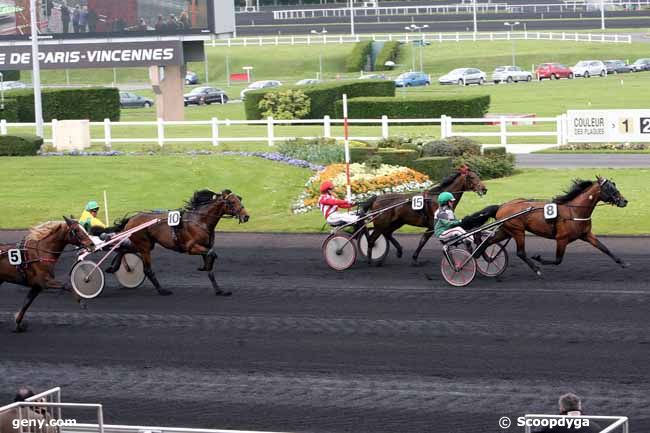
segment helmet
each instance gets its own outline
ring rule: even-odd
[[[332,182],[328,180],[328,181],[323,182],[320,187],[320,191],[321,193],[325,193],[330,190],[335,188],[333,182]]]
[[[455,199],[453,195],[449,192],[442,192],[438,197],[437,201],[439,205],[443,205],[450,201],[455,201]]]
[[[85,209],[87,211],[96,210],[94,209],[99,209],[99,204],[95,201],[89,201],[86,206]]]

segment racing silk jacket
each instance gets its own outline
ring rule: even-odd
[[[439,238],[441,234],[447,230],[460,225],[461,221],[456,219],[453,211],[450,206],[444,205],[446,206],[439,207],[434,214],[434,235]]]
[[[84,210],[79,219],[79,222],[89,234],[92,227],[106,228],[105,224],[99,219],[92,216],[88,211]]]
[[[351,208],[353,205],[345,200],[339,199],[330,194],[322,194],[319,199],[318,203],[321,211],[326,219],[332,214],[337,211],[339,207],[345,209]]]

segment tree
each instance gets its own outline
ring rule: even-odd
[[[259,103],[259,107],[265,117],[271,116],[275,119],[287,120],[303,118],[309,114],[311,107],[311,102],[309,97],[300,90],[289,89],[285,91],[280,91],[267,93]]]

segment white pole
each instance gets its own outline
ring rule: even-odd
[[[601,0],[601,29],[604,30],[606,29],[605,22],[605,5],[604,0]]]
[[[477,31],[477,7],[476,0],[473,0],[473,32],[476,33]]]
[[[344,140],[345,152],[346,174],[346,199],[351,202],[351,193],[350,170],[350,156],[349,141],[348,118],[348,113],[347,94],[343,94],[343,107],[344,129]]]
[[[354,8],[353,3],[354,0],[350,0],[350,6],[351,24],[351,36],[354,36],[355,34],[354,12]]]
[[[34,90],[34,104],[36,128],[36,135],[42,137],[44,136],[41,92],[40,67],[38,55],[39,51],[38,44],[38,29],[36,0],[30,0],[30,12],[32,48],[32,82]]]
[[[108,204],[107,193],[105,189],[103,192],[104,198],[105,216],[105,221],[107,226],[110,226],[109,221]]]

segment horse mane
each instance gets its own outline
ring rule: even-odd
[[[576,198],[587,189],[592,186],[594,182],[590,180],[578,179],[573,180],[569,190],[565,192],[565,194],[557,196],[553,198],[553,203],[560,204],[564,204]]]
[[[461,173],[457,171],[457,172],[454,173],[442,179],[441,182],[429,190],[430,193],[434,194],[438,194],[442,192],[443,192],[444,188],[452,184]]]
[[[221,195],[221,193],[217,193],[211,190],[207,189],[203,189],[194,192],[193,196],[185,204],[184,208],[187,210],[191,210],[196,209],[201,206],[213,201]],[[229,193],[229,190],[225,190],[224,192]]]
[[[25,241],[39,241],[50,235],[54,231],[59,229],[66,222],[56,221],[48,221],[31,228],[25,238]]]

